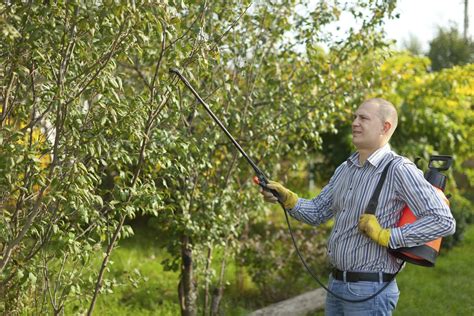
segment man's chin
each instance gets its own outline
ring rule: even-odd
[[[359,148],[363,147],[363,142],[359,139],[356,137],[352,137],[352,142],[354,146],[358,149],[361,149]]]

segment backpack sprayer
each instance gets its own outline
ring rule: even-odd
[[[438,238],[423,245],[412,247],[406,247],[394,249],[389,249],[389,253],[394,256],[405,261],[418,265],[429,267],[433,267],[437,256],[438,256],[442,238]],[[442,155],[432,155],[429,161],[428,170],[425,174],[425,178],[429,183],[433,185],[437,193],[449,207],[448,199],[444,194],[447,177],[440,171],[446,171],[451,167],[453,160],[452,156]],[[417,219],[408,206],[405,206],[402,212],[399,222],[397,223],[397,227],[401,227],[407,224],[411,224]],[[439,161],[442,163],[438,165]]]
[[[290,235],[297,254],[307,271],[319,285],[332,295],[341,300],[354,303],[363,302],[372,299],[384,290],[396,276],[404,264],[402,263],[390,282],[388,282],[374,294],[362,299],[357,300],[353,300],[342,297],[334,293],[323,284],[307,264],[299,250],[293,232],[289,219],[288,214],[282,203],[281,198],[277,191],[267,188],[268,178],[265,174],[248,155],[226,128],[179,70],[170,67],[169,72],[176,75],[185,84],[215,122],[222,130],[254,170],[256,175],[252,181],[257,184],[264,190],[272,193],[277,199],[284,212]],[[442,240],[440,239],[421,246],[388,250],[392,255],[403,260],[416,264],[427,266],[433,266]],[[448,170],[452,163],[452,158],[449,156],[432,156],[430,159],[429,170],[425,175],[426,179],[437,188],[437,191],[447,200],[442,191],[445,187],[447,177],[439,172]],[[401,219],[397,225],[399,227],[414,222],[416,218],[408,207],[403,208]],[[369,204],[377,203],[378,197],[390,164],[390,162],[385,169]],[[435,161],[442,161],[446,163],[440,167],[434,167]]]

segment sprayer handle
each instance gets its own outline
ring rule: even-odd
[[[432,155],[431,157],[430,155],[429,165],[429,169],[432,169],[440,171],[445,171],[449,169],[452,166],[453,160],[452,156],[446,155]],[[437,167],[434,162],[444,162],[441,166]]]
[[[258,185],[265,191],[270,192],[277,198],[281,205],[283,202],[279,193],[275,190],[267,187],[268,181],[265,177],[261,175],[259,177],[258,175],[253,177],[253,182]]]

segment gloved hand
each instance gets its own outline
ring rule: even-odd
[[[391,231],[390,233],[390,229],[383,229],[380,225],[375,215],[371,214],[363,214],[359,220],[358,227],[361,232],[376,242],[381,246],[388,247]]]
[[[279,183],[274,181],[269,181],[267,185],[268,188],[277,191],[280,196],[283,205],[285,209],[289,209],[294,208],[298,200],[298,196],[293,192],[289,190]],[[276,203],[279,200],[270,192],[266,191],[262,189],[261,192],[266,202]]]

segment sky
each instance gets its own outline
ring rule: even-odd
[[[411,36],[416,38],[421,45],[422,53],[426,53],[429,49],[429,43],[436,35],[439,27],[448,28],[456,25],[461,35],[463,34],[464,18],[464,0],[397,0],[397,6],[393,14],[399,14],[399,19],[389,19],[387,18],[383,27],[388,39],[392,39],[396,40],[396,47],[400,49],[404,48],[403,43],[408,41]],[[361,28],[361,20],[356,21],[350,12],[343,11],[338,20],[324,27],[323,30],[331,33],[334,39],[344,39],[348,29],[352,27],[356,29]],[[468,33],[473,40],[474,38],[474,0],[469,0],[469,24]],[[316,7],[317,3],[325,0],[310,0],[308,6],[296,7],[298,14],[305,16]],[[354,3],[359,0],[347,0],[342,2]],[[323,43],[321,47],[326,47]]]
[[[438,26],[447,27],[453,25],[457,25],[461,35],[463,31],[464,11],[464,0],[398,0],[397,8],[395,12],[400,14],[401,18],[387,21],[384,28],[387,34],[388,38],[397,40],[397,47],[401,47],[401,43],[409,38],[411,33],[421,41],[423,51],[429,50],[429,41],[436,35]],[[469,35],[474,39],[474,0],[469,1]]]

